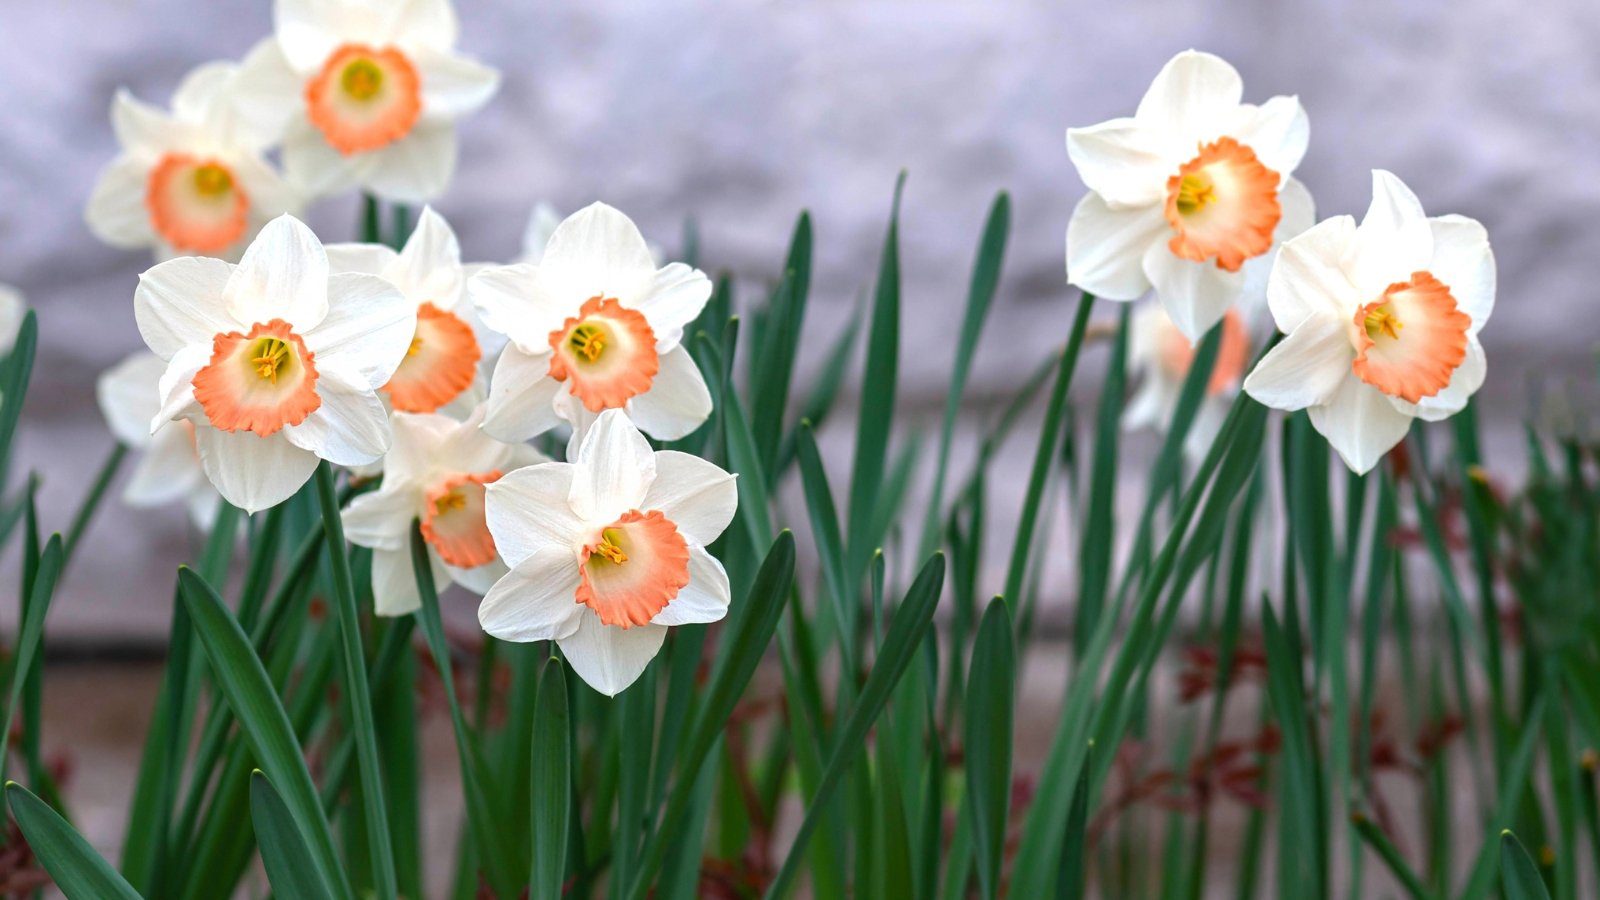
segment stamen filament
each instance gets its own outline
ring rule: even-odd
[[[618,540],[621,536],[616,529],[605,529],[601,535],[601,541],[594,547],[594,553],[598,554],[613,563],[619,565],[628,561],[628,557],[619,545]]]
[[[605,334],[603,329],[597,325],[586,323],[576,326],[573,330],[569,341],[576,352],[582,355],[591,363],[597,361],[605,347]]]

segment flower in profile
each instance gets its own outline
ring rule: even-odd
[[[668,626],[721,620],[729,606],[729,583],[721,564],[704,549],[730,522],[738,504],[734,476],[697,457],[673,451],[652,452],[646,440],[621,411],[605,411],[585,435],[572,463],[546,463],[513,471],[488,486],[487,519],[495,544],[511,571],[486,593],[478,613],[485,632],[509,641],[555,640],[574,670],[597,691],[613,696],[634,682],[658,651]]]
[[[342,513],[346,535],[352,543],[372,548],[372,580],[377,614],[404,615],[417,609],[421,602],[412,568],[410,541],[412,522],[418,519],[429,550],[436,590],[453,581],[481,595],[506,573],[485,520],[485,489],[507,472],[545,459],[529,446],[500,443],[480,430],[481,408],[462,422],[443,415],[395,413],[392,418],[394,440],[386,459],[383,483],[378,490],[357,496]]]
[[[1309,227],[1315,219],[1310,192],[1290,176],[1305,153],[1310,132],[1306,115],[1296,97],[1278,96],[1259,106],[1242,103],[1242,81],[1236,69],[1215,55],[1186,50],[1169,61],[1141,100],[1135,115],[1067,131],[1068,156],[1091,192],[1076,207],[1068,228],[1066,244],[1069,281],[1090,293],[1111,300],[1135,300],[1153,287],[1175,325],[1195,342],[1246,292],[1260,290],[1276,243]]]
[[[110,113],[122,153],[102,172],[86,208],[86,222],[100,240],[121,248],[151,248],[158,260],[181,255],[202,255],[234,258],[269,219],[298,208],[298,196],[261,155],[274,139],[234,113],[232,94],[240,74],[237,64],[217,62],[198,67],[185,78],[174,96],[170,113],[145,104],[124,90],[116,94]]]
[[[1196,348],[1177,327],[1159,304],[1148,304],[1135,312],[1130,322],[1129,369],[1143,378],[1139,389],[1128,403],[1121,423],[1128,430],[1143,428],[1167,429],[1175,413],[1184,383],[1196,354]],[[1231,401],[1239,389],[1248,360],[1251,337],[1244,311],[1234,307],[1223,315],[1221,341],[1207,386],[1183,446],[1190,456],[1202,455],[1214,441]]]
[[[244,62],[237,99],[239,112],[282,134],[284,163],[291,181],[313,195],[325,195],[359,187],[394,202],[419,203],[443,193],[454,171],[457,153],[456,120],[482,108],[498,89],[499,75],[494,70],[454,52],[459,25],[449,0],[374,3],[367,0],[277,0],[274,9],[275,35],[256,46]]]
[[[15,346],[27,311],[26,303],[20,291],[8,285],[0,284],[0,358],[9,354]]]
[[[1406,435],[1413,417],[1437,422],[1461,410],[1485,379],[1486,359],[1476,336],[1492,312],[1495,296],[1495,263],[1484,227],[1473,219],[1452,215],[1428,218],[1412,191],[1390,172],[1373,172],[1373,200],[1359,227],[1351,216],[1332,217],[1285,244],[1272,271],[1267,296],[1278,329],[1288,334],[1245,379],[1244,390],[1263,404],[1283,410],[1307,409],[1310,419],[1354,472],[1365,473]]]
[[[153,507],[184,500],[192,520],[201,529],[210,529],[218,507],[218,494],[204,474],[195,440],[195,426],[187,420],[164,423],[152,433],[151,422],[159,410],[159,383],[168,366],[158,357],[146,351],[137,351],[100,375],[95,389],[100,410],[118,441],[142,454],[122,493],[124,501],[134,507]]]
[[[444,218],[430,208],[424,208],[415,229],[400,252],[380,244],[334,244],[326,247],[332,272],[360,272],[379,276],[396,287],[416,309],[417,327],[402,363],[388,382],[380,388],[396,412],[431,413],[449,405],[459,408],[462,419],[483,399],[481,366],[497,342],[496,336],[481,325],[472,306],[464,301],[466,274],[456,236]]]
[[[484,428],[503,441],[522,442],[565,421],[574,425],[575,443],[600,413],[621,408],[643,431],[660,440],[680,439],[698,427],[710,414],[712,402],[702,375],[681,342],[683,328],[697,317],[713,291],[705,273],[679,262],[658,268],[642,235],[627,215],[597,202],[566,219],[552,234],[539,263],[488,268],[469,279],[467,293],[487,326],[510,339],[494,370]]]
[[[150,426],[153,431],[174,420],[191,420],[205,474],[229,503],[254,513],[290,497],[311,475],[319,458],[341,465],[367,465],[387,452],[391,436],[387,414],[375,391],[388,381],[402,361],[416,327],[414,308],[390,283],[360,272],[329,276],[326,252],[310,229],[287,214],[268,224],[246,250],[239,265],[202,257],[179,258],[157,265],[142,275],[135,296],[136,322],[147,345],[168,365],[159,385],[159,408]]]

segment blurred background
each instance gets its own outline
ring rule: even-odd
[[[1491,367],[1481,398],[1491,470],[1511,480],[1523,469],[1520,428],[1526,418],[1595,408],[1594,351],[1600,332],[1600,52],[1600,13],[1591,0],[1358,0],[1069,3],[1016,0],[812,0],[808,2],[464,2],[461,49],[504,71],[503,89],[486,111],[464,123],[458,179],[436,205],[456,227],[470,260],[505,260],[515,255],[530,208],[543,199],[565,212],[600,198],[630,213],[654,242],[676,249],[687,217],[699,223],[703,266],[733,273],[748,300],[771,283],[798,211],[812,210],[817,248],[803,371],[812,371],[872,281],[897,171],[909,170],[903,221],[902,406],[931,426],[938,415],[983,215],[997,189],[1012,192],[1013,221],[1006,267],[967,403],[976,411],[993,409],[1067,334],[1073,297],[1064,280],[1063,230],[1083,189],[1064,153],[1064,129],[1127,114],[1170,55],[1191,46],[1223,54],[1243,72],[1247,102],[1297,92],[1311,115],[1312,145],[1299,174],[1317,197],[1319,216],[1365,210],[1371,167],[1400,173],[1432,213],[1461,212],[1486,222],[1500,262],[1499,306],[1483,337]],[[96,174],[117,152],[106,110],[119,85],[163,106],[187,69],[215,58],[238,58],[270,30],[270,3],[185,0],[62,0],[6,6],[0,41],[0,280],[20,287],[40,316],[41,346],[19,441],[18,464],[43,478],[41,518],[47,528],[63,528],[112,441],[94,404],[95,375],[140,346],[130,298],[148,257],[100,246],[81,221]],[[155,656],[167,630],[173,566],[193,554],[182,508],[134,512],[112,500],[103,509],[50,615],[53,659]],[[347,199],[318,204],[307,217],[327,241],[353,237],[358,211]],[[1002,522],[1015,510],[1033,444],[1028,434],[1014,441],[1015,483],[993,498]],[[848,461],[848,410],[823,435],[833,465]],[[1082,362],[1074,393],[1089,399],[1105,360],[1097,347]],[[103,695],[142,734],[144,698],[124,704]],[[11,628],[17,604],[4,602],[0,625]],[[1149,452],[1152,436],[1137,437],[1130,453]],[[473,607],[464,597],[455,612],[470,623]],[[983,416],[968,416],[968,443]]]

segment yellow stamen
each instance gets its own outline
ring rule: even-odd
[[[452,491],[439,497],[435,501],[435,516],[441,516],[453,510],[459,510],[466,506],[466,498],[461,491]]]
[[[1376,339],[1380,333],[1392,339],[1397,338],[1403,325],[1387,304],[1373,308],[1367,314],[1364,321],[1365,330],[1370,338]]]
[[[203,196],[214,197],[228,193],[232,187],[232,178],[227,169],[222,166],[213,163],[200,166],[195,170],[193,177],[196,191]]]
[[[605,347],[605,330],[598,325],[585,323],[573,328],[569,341],[574,350],[586,358],[588,362],[593,363],[599,359]]]
[[[617,529],[604,529],[601,534],[601,540],[594,548],[593,552],[615,564],[621,564],[627,562],[628,558],[619,545],[620,534]]]
[[[1179,212],[1184,215],[1192,214],[1207,205],[1217,201],[1214,184],[1211,178],[1203,172],[1193,172],[1181,176],[1176,204]]]
[[[369,101],[380,92],[384,77],[383,71],[372,59],[358,58],[347,65],[341,75],[341,87],[346,95],[358,101]]]
[[[408,357],[417,355],[420,351],[422,346],[422,340],[420,336],[414,336],[410,343],[406,354]]]
[[[259,377],[268,380],[275,386],[279,375],[288,363],[289,357],[289,347],[284,341],[269,337],[257,342],[251,362]]]

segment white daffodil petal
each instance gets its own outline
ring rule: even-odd
[[[552,235],[539,268],[554,288],[580,299],[596,296],[615,297],[626,307],[639,303],[655,280],[657,269],[647,243],[631,219],[615,208],[596,202],[565,219]]]
[[[1420,202],[1412,191],[1393,174],[1382,170],[1373,170],[1373,196],[1369,207],[1344,255],[1342,266],[1362,298],[1376,298],[1391,284],[1409,279],[1414,272],[1426,269],[1432,257],[1432,233]]]
[[[1347,378],[1325,404],[1309,407],[1307,411],[1313,426],[1328,439],[1330,444],[1354,473],[1363,474],[1371,470],[1384,455],[1404,438],[1409,429],[1412,418],[1396,409],[1388,396],[1356,378]]]
[[[574,634],[587,610],[575,600],[580,580],[580,568],[572,550],[553,546],[544,548],[516,565],[485,594],[478,608],[479,623],[485,632],[499,639],[518,642],[564,639]]]
[[[404,550],[378,549],[372,553],[372,580],[375,614],[392,617],[409,614],[421,608],[421,600],[410,550],[408,545]],[[430,552],[430,570],[436,593],[449,584],[449,576],[443,564]]]
[[[269,37],[257,43],[242,61],[229,90],[235,119],[252,148],[258,149],[278,143],[282,140],[289,123],[303,107],[303,81],[289,65],[276,38]]]
[[[119,89],[113,100],[111,114],[112,125],[118,141],[125,152],[148,159],[153,159],[181,142],[180,137],[187,130],[180,127],[165,111],[139,100],[125,89]]]
[[[1351,368],[1355,353],[1350,344],[1345,323],[1330,316],[1317,316],[1305,320],[1266,355],[1244,381],[1244,390],[1261,404],[1278,409],[1292,411],[1327,402],[1346,380],[1355,378]]]
[[[621,410],[607,410],[601,414],[586,435],[579,450],[570,498],[572,508],[577,515],[589,523],[602,524],[612,522],[630,509],[638,509],[656,476],[655,454],[644,437]]]
[[[1482,347],[1475,338],[1469,338],[1466,355],[1454,371],[1449,384],[1436,395],[1422,398],[1420,402],[1413,404],[1399,398],[1390,397],[1391,403],[1402,413],[1431,422],[1441,421],[1461,411],[1484,382],[1487,368],[1486,357]]]
[[[701,547],[690,543],[688,564],[689,582],[651,621],[652,625],[669,626],[715,622],[725,618],[730,602],[730,590],[728,578],[722,564]]]
[[[97,403],[113,434],[119,442],[134,448],[142,447],[151,442],[151,421],[161,406],[160,381],[167,369],[167,364],[153,354],[141,351],[132,354],[100,375],[96,383]]]
[[[391,483],[387,479],[381,489],[358,495],[342,511],[341,516],[346,537],[351,543],[379,550],[408,551],[411,520],[417,516],[422,493],[420,489],[404,483]]]
[[[342,465],[363,465],[372,463],[383,456],[390,445],[392,434],[385,407],[375,393],[352,374],[323,365],[316,382],[316,391],[321,404],[300,423],[284,427],[283,432],[291,443],[335,464]]]
[[[713,291],[712,283],[705,273],[682,263],[672,263],[656,272],[647,294],[632,306],[644,314],[656,336],[658,350],[676,345],[681,341],[682,330],[700,314]]]
[[[123,155],[104,169],[96,183],[85,211],[85,221],[96,238],[112,246],[128,249],[150,246],[155,238],[146,199],[149,175],[149,163]]]
[[[161,506],[186,497],[203,477],[195,447],[189,436],[190,432],[184,423],[174,423],[158,431],[151,439],[124,488],[123,498],[130,506],[143,507]]]
[[[703,546],[711,543],[725,530],[736,512],[738,500],[735,476],[699,457],[676,451],[660,451],[655,454],[656,476],[641,502],[640,509],[658,511],[677,526],[678,530],[692,541]]]
[[[1298,236],[1287,240],[1280,249],[1268,280],[1267,291],[1268,305],[1278,329],[1286,333],[1293,331],[1309,318],[1320,315],[1338,317],[1354,313],[1355,288],[1340,266],[1340,261],[1354,237],[1356,226],[1351,216],[1338,216],[1322,221]]]
[[[638,427],[659,440],[678,440],[691,433],[707,420],[712,410],[713,403],[704,379],[688,351],[680,345],[660,356],[658,370],[649,390],[630,399],[627,404],[628,413]]]
[[[459,55],[433,50],[424,50],[413,54],[412,59],[421,77],[422,87],[423,116],[448,121],[477,112],[495,95],[500,83],[500,73],[479,62]]]
[[[1286,177],[1297,168],[1304,156],[1309,142],[1309,121],[1306,112],[1296,96],[1276,96],[1259,106],[1245,105],[1239,107],[1236,114],[1236,125],[1227,131],[1228,135],[1251,148],[1263,165],[1282,176]]]
[[[1244,271],[1230,272],[1210,261],[1198,262],[1178,257],[1163,243],[1156,243],[1147,248],[1143,263],[1144,272],[1153,285],[1164,309],[1173,323],[1192,343],[1196,342],[1220,320],[1239,298],[1244,288],[1245,276]]]
[[[1215,123],[1224,119],[1239,105],[1243,95],[1242,79],[1232,65],[1212,54],[1190,50],[1178,54],[1165,65],[1139,103],[1135,117],[1141,123],[1173,136],[1202,134],[1215,129]],[[1183,152],[1193,152],[1193,147],[1182,147]]]
[[[159,381],[156,393],[160,404],[149,424],[148,430],[152,433],[175,419],[184,417],[191,412],[198,412],[198,404],[194,397],[193,380],[196,374],[209,363],[211,355],[211,345],[198,343],[186,347],[173,355]]]
[[[587,537],[588,525],[571,509],[570,498],[576,466],[566,463],[549,462],[514,470],[487,486],[485,504],[486,522],[500,557],[513,569],[545,547],[565,548],[570,556]]]
[[[394,42],[411,47],[442,52],[450,50],[457,41],[459,26],[451,0],[403,0],[395,5],[400,8],[391,25],[391,37]]]
[[[331,274],[354,273],[380,275],[398,258],[398,254],[391,248],[381,244],[351,242],[325,245]]]
[[[416,308],[388,282],[378,277],[357,273],[343,273],[327,278],[328,311],[319,325],[303,334],[307,348],[313,352],[319,367],[330,365],[357,376],[367,387],[374,389],[386,384],[404,359],[416,330]]]
[[[301,0],[275,0],[274,18],[277,40],[291,66],[302,72],[313,72],[320,68],[329,55],[345,40],[365,39],[369,40],[388,36],[379,33],[353,34],[351,18],[361,6],[377,8],[388,4],[358,4]]]
[[[668,630],[663,626],[653,624],[624,628],[604,625],[596,614],[585,609],[575,633],[557,641],[563,654],[576,673],[595,690],[612,697],[635,682],[658,652]]]
[[[202,344],[209,347],[217,335],[238,330],[240,326],[228,313],[221,299],[235,268],[220,259],[200,257],[183,257],[158,264],[141,274],[135,294],[135,319],[142,337],[153,352],[167,361],[187,345]]]
[[[458,148],[455,127],[449,123],[435,123],[424,120],[419,122],[406,136],[382,148],[369,152],[370,168],[365,174],[364,183],[376,195],[391,202],[418,204],[426,202],[442,194],[448,186],[456,167]]]
[[[528,355],[512,344],[504,349],[495,367],[482,428],[491,436],[508,443],[521,443],[560,425],[561,421],[553,402],[565,385],[549,376],[549,354]]]
[[[285,129],[282,150],[283,167],[291,183],[307,197],[321,197],[347,192],[361,184],[372,165],[370,154],[344,155],[330,145],[324,137],[302,113],[291,117]]]
[[[452,431],[460,427],[460,423],[438,414],[419,414],[395,413],[390,417],[393,439],[384,462],[386,481],[422,482],[442,473],[437,462],[437,448],[445,442]],[[454,468],[452,472],[464,470]]]
[[[1158,205],[1134,209],[1114,210],[1098,195],[1091,192],[1079,202],[1069,223],[1066,238],[1067,275],[1070,283],[1095,296],[1112,300],[1135,300],[1150,290],[1151,284],[1143,269],[1143,255],[1153,245],[1163,246],[1171,231]]]
[[[465,280],[459,243],[455,234],[445,219],[430,207],[425,207],[403,249],[392,265],[383,274],[415,303],[429,302],[442,309],[454,309],[464,292]]]
[[[1069,157],[1086,186],[1113,208],[1142,207],[1162,203],[1165,197],[1167,180],[1175,167],[1167,157],[1156,134],[1132,118],[1118,118],[1084,128],[1072,128],[1067,131],[1066,144]]]
[[[1429,220],[1433,241],[1433,258],[1427,270],[1447,285],[1459,308],[1473,319],[1467,333],[1474,337],[1492,314],[1496,293],[1496,265],[1485,228],[1477,221],[1460,215],[1447,215]]]
[[[569,316],[576,312],[576,308],[562,299],[560,291],[550,282],[541,268],[526,264],[490,267],[472,276],[467,283],[467,296],[484,324],[494,331],[507,336],[526,353],[543,353],[549,349],[551,332],[562,327]]]
[[[327,254],[310,228],[292,216],[284,215],[267,224],[250,244],[223,291],[223,302],[234,320],[244,326],[280,319],[302,334],[319,325],[329,312]]]
[[[248,513],[254,513],[278,504],[292,495],[309,480],[318,463],[317,456],[294,445],[282,433],[263,438],[249,431],[225,432],[197,422],[196,441],[206,476],[228,502]]]

